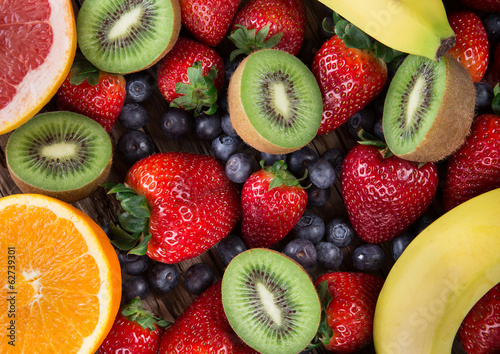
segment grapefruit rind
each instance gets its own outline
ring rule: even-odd
[[[34,70],[28,72],[21,82],[17,87],[17,92],[10,103],[0,111],[0,135],[11,131],[18,127],[31,118],[43,108],[53,97],[66,78],[70,70],[76,53],[77,43],[76,27],[75,16],[71,0],[48,0],[51,10],[49,21],[53,29],[53,42],[50,50],[44,62]]]

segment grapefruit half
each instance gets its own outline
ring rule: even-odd
[[[68,74],[72,64],[76,50],[76,32],[75,17],[71,0],[1,0],[0,6],[0,134],[7,133],[27,121],[43,108],[51,99]]]

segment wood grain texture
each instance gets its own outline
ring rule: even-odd
[[[208,263],[216,271],[216,280],[221,279],[224,269],[223,265],[213,248],[200,256],[177,264],[181,274],[179,285],[171,292],[164,294],[159,294],[152,291],[146,300],[146,306],[154,312],[169,321],[174,321],[197,296],[188,293],[183,284],[183,275],[186,269],[194,263],[203,262]],[[142,129],[150,134],[156,145],[158,151],[188,151],[211,155],[210,141],[205,141],[197,138],[193,132],[187,138],[179,140],[171,140],[164,137],[161,132],[160,124],[161,116],[168,108],[168,104],[156,88],[152,97],[144,104],[150,116],[149,123]],[[91,196],[72,204],[86,213],[100,225],[104,225],[110,221],[116,219],[116,214],[120,209],[119,204],[113,196],[108,196],[102,187]],[[327,13],[323,5],[315,0],[305,0],[308,20],[303,51],[305,56],[311,58],[321,45],[322,41],[318,33],[320,22]],[[336,147],[345,153],[355,144],[346,127],[342,126],[328,135],[316,137],[309,145],[320,154],[332,147]],[[308,211],[315,213],[323,217],[326,222],[335,217],[341,216],[346,217],[346,213],[341,195],[339,181],[331,189],[331,197],[328,203],[320,208],[308,208]],[[5,148],[10,134],[0,136],[0,195],[4,196],[21,193],[10,177],[7,169],[5,157]],[[122,182],[129,167],[120,160],[115,151],[115,157],[109,181]],[[362,240],[357,240],[350,246],[343,249],[345,261],[339,270],[354,270],[350,258],[353,250]],[[116,124],[111,134],[114,145],[125,131],[122,127]],[[385,276],[392,265],[388,244],[384,245],[387,256],[387,263],[380,275]],[[227,55],[232,45],[224,42],[215,49],[222,55]],[[42,111],[48,111],[55,110],[54,98]],[[82,1],[73,0],[75,15]],[[369,347],[359,353],[374,353],[373,345]],[[156,73],[155,68],[151,68],[147,70],[156,81]],[[248,148],[248,152],[254,154],[257,163],[258,152]],[[325,353],[324,349],[316,349],[310,353]],[[317,271],[312,271],[311,275],[312,279],[318,275]],[[123,274],[124,280],[129,278],[128,274]],[[440,209],[439,203],[435,202],[436,208]],[[458,344],[455,353],[460,351]]]

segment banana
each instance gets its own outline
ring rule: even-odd
[[[319,0],[319,1],[380,42],[391,48],[407,53],[423,56],[438,61],[455,43],[455,35],[448,21],[442,0]]]
[[[413,354],[439,354],[451,352],[455,336],[462,321],[471,308],[487,291],[500,282],[500,188],[476,197],[456,207],[440,217],[416,237],[393,266],[388,275],[377,301],[374,319],[374,343],[377,354]]]

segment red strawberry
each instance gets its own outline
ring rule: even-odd
[[[81,56],[76,56],[73,66],[68,76],[59,89],[57,93],[56,103],[58,110],[67,110],[85,115],[95,120],[109,132],[111,131],[121,111],[125,101],[126,93],[126,82],[123,75],[107,73],[100,71],[88,62]]]
[[[217,243],[233,229],[241,214],[241,207],[238,193],[234,184],[226,177],[223,165],[212,156],[179,152],[168,152],[151,155],[135,163],[128,172],[124,182],[131,188],[126,188],[122,185],[105,185],[112,188],[108,193],[117,193],[117,198],[121,200],[123,208],[126,212],[119,217],[120,229],[114,231],[120,236],[121,229],[128,231],[123,242],[142,233],[141,239],[118,245],[125,248],[137,247],[151,258],[166,263],[176,263],[199,255]],[[143,203],[138,195],[146,199]]]
[[[123,353],[146,354],[157,354],[160,343],[161,337],[164,331],[163,327],[168,326],[167,322],[155,316],[149,311],[143,309],[142,302],[139,298],[135,298],[118,313],[112,327],[97,352],[97,354],[110,354]]]
[[[376,303],[383,284],[383,279],[370,274],[350,272],[329,272],[318,277],[315,282],[325,314],[322,318],[326,325],[320,324],[319,338],[327,350],[337,353],[351,353],[356,352],[367,346],[373,339],[373,321]]]
[[[375,52],[369,49],[348,48],[343,40],[335,34],[333,37],[325,42],[316,54],[312,64],[311,69],[319,84],[323,98],[323,118],[317,134],[326,134],[334,130],[344,123],[354,114],[365,106],[381,92],[387,80],[387,67],[385,61],[375,56]]]
[[[458,335],[461,342],[465,350],[469,354],[487,354],[500,353],[500,282],[486,293],[473,307],[467,315],[459,328]]]
[[[349,218],[357,234],[365,241],[371,243],[380,243],[391,239],[399,234],[414,222],[427,208],[431,203],[437,189],[438,181],[437,169],[434,163],[427,163],[421,167],[416,163],[404,160],[396,156],[384,157],[376,146],[358,144],[351,149],[346,156],[342,165],[341,176],[341,192]]]
[[[232,34],[231,38],[238,48],[242,48],[244,53],[248,54],[255,50],[270,47],[262,43],[267,40],[276,35],[280,42],[273,46],[273,48],[285,51],[293,55],[297,55],[302,47],[304,38],[306,19],[305,7],[302,0],[250,0],[236,13],[231,30]],[[264,29],[263,36],[255,37],[256,33]],[[240,26],[244,27],[247,30],[242,30]],[[238,30],[238,34],[233,33]],[[254,35],[249,37],[248,34]]]
[[[174,107],[181,107],[187,110],[194,109],[196,114],[200,112],[203,107],[208,107],[209,113],[214,113],[217,108],[217,95],[224,83],[224,73],[225,69],[222,57],[212,48],[200,42],[183,37],[180,37],[174,46],[158,64],[158,83],[160,91],[167,101]]]
[[[283,238],[300,219],[304,212],[307,204],[307,193],[300,185],[299,181],[288,171],[283,161],[279,161],[270,166],[264,166],[259,170],[253,173],[244,183],[241,195],[242,213],[242,236],[248,248],[261,247],[269,247]]]
[[[445,211],[449,210],[469,199],[493,189],[500,187],[500,116],[489,114],[485,114],[476,117],[472,125],[470,133],[465,142],[460,149],[450,156],[448,163],[444,188],[443,191],[443,206]]]
[[[240,4],[241,0],[180,0],[182,20],[183,25],[190,31],[197,40],[205,44],[213,47],[218,45],[225,36],[231,25],[234,16]]]
[[[455,32],[456,40],[456,45],[447,52],[455,57],[468,71],[472,78],[473,82],[479,82],[483,77],[488,66],[489,56],[489,43],[485,29],[478,15],[471,11],[461,11],[449,15],[448,18],[450,25]]]
[[[460,2],[464,5],[476,10],[488,11],[489,12],[500,11],[500,0],[460,0]]]
[[[232,329],[225,315],[222,303],[221,294],[221,282],[218,281],[206,290],[198,297],[191,304],[163,334],[159,350],[159,354],[213,353],[254,354],[258,354],[257,352],[246,345],[235,333]]]

